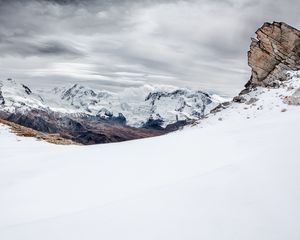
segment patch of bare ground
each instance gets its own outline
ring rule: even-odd
[[[72,144],[79,145],[81,144],[71,141],[73,140],[66,139],[60,136],[60,134],[49,134],[40,132],[20,125],[9,121],[4,120],[0,118],[0,124],[3,124],[9,127],[13,133],[14,133],[19,136],[28,137],[33,137],[37,139],[37,140],[41,140],[45,141],[49,143],[61,145],[70,145]]]

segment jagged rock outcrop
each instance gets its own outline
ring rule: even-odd
[[[3,86],[0,81],[0,105],[4,105],[5,104],[5,100],[2,93],[2,86]]]
[[[0,105],[4,105],[5,103],[4,97],[3,97],[1,89],[0,90]]]
[[[272,23],[266,23],[256,31],[257,39],[253,38],[248,55],[248,63],[252,70],[252,75],[250,80],[246,85],[247,88],[257,86],[273,86],[278,80],[282,81],[286,79],[286,72],[290,70],[300,70],[300,31],[282,22],[274,22]]]

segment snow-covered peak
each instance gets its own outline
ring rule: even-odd
[[[12,111],[16,108],[24,108],[22,109],[31,108],[42,108],[46,106],[43,103],[44,101],[41,95],[34,91],[29,87],[24,84],[17,82],[16,81],[9,78],[10,79],[2,80],[0,82],[0,103]]]

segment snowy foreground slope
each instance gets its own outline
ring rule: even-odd
[[[201,121],[199,125],[185,130],[160,137],[105,145],[83,146],[59,146],[37,141],[33,139],[14,136],[4,125],[0,126],[0,240],[19,239],[25,240],[46,239],[106,239],[171,240],[194,239],[260,239],[264,240],[283,239],[296,240],[300,239],[300,158],[299,153],[300,107],[283,103],[283,97],[292,95],[300,85],[300,79],[295,77],[279,89],[260,89],[245,96],[247,103],[234,103],[226,109]],[[252,97],[259,100],[248,102]]]

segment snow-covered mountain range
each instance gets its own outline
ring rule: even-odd
[[[179,127],[201,118],[221,102],[223,98],[200,91],[196,91],[171,87],[162,87],[144,86],[143,88],[131,89],[127,89],[120,93],[115,93],[97,89],[93,89],[82,85],[76,84],[64,87],[54,87],[51,89],[34,89],[17,81],[10,79],[0,81],[0,115],[1,117],[35,129],[41,131],[53,133],[59,133],[67,131],[81,132],[86,130],[86,125],[94,125],[89,127],[89,131],[98,128],[97,134],[102,133],[99,129],[105,125],[105,129],[109,129],[109,125],[129,129],[149,129],[145,136],[159,135],[165,132],[175,130]],[[144,132],[142,136],[128,137],[122,136],[121,140],[136,139],[134,138],[144,137]],[[117,141],[119,136],[115,139],[107,139],[103,142]],[[98,144],[103,140],[95,140]],[[35,121],[28,120],[28,118],[35,119]]]
[[[0,97],[2,100],[2,109],[9,111],[20,110],[27,110],[35,108],[40,109],[48,109],[56,112],[78,114],[87,114],[101,117],[105,119],[122,117],[127,125],[134,127],[141,127],[151,119],[160,121],[163,127],[181,120],[194,120],[198,119],[207,113],[219,103],[220,99],[201,91],[194,91],[187,89],[180,89],[173,87],[167,87],[161,88],[148,86],[142,87],[145,89],[135,89],[125,91],[118,94],[102,90],[93,89],[77,84],[71,86],[58,88],[58,87],[48,90],[33,89],[29,86],[17,82],[11,79],[0,81]],[[139,95],[133,93],[139,91]]]

